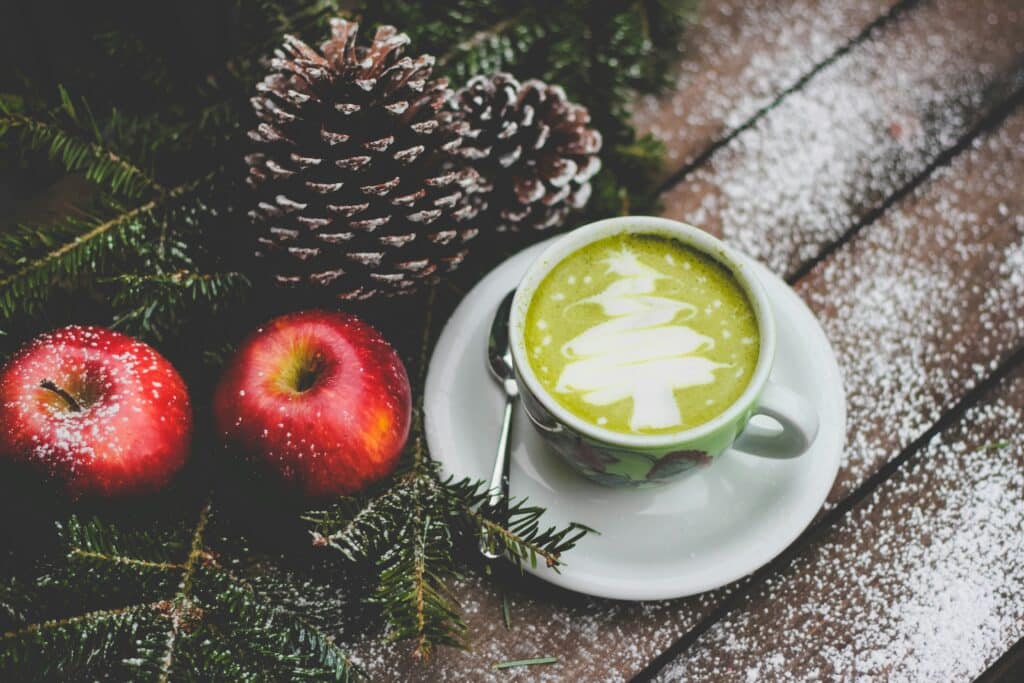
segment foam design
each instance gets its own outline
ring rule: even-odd
[[[604,406],[632,398],[631,430],[663,429],[681,426],[684,420],[674,394],[676,390],[713,383],[716,369],[727,366],[709,359],[701,354],[714,348],[714,340],[683,323],[698,311],[689,303],[655,294],[658,281],[671,277],[642,261],[626,247],[605,258],[609,273],[618,277],[600,293],[568,304],[567,309],[579,305],[598,305],[609,319],[592,326],[563,344],[560,351],[567,361],[557,381],[556,392],[578,393],[584,401],[593,406]]]

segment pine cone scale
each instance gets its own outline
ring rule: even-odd
[[[456,117],[468,126],[457,152],[486,178],[486,197],[477,201],[478,209],[485,210],[507,229],[526,227],[543,229],[560,223],[568,212],[582,207],[591,194],[589,181],[599,169],[600,134],[588,127],[589,115],[584,107],[570,103],[562,88],[534,80],[520,83],[509,74],[496,74],[489,77],[475,77],[457,93],[451,104]]]

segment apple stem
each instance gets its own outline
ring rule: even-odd
[[[80,412],[82,408],[75,398],[68,393],[68,392],[61,388],[52,381],[47,379],[42,381],[39,386],[58,395],[66,402],[69,409],[73,412]]]

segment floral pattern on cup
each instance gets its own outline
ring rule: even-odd
[[[600,442],[578,433],[560,422],[527,390],[522,396],[524,407],[531,420],[538,428],[555,451],[574,469],[595,482],[612,487],[648,487],[665,483],[688,470],[709,464],[713,459],[708,453],[698,450],[680,450],[661,453],[625,449]]]
[[[694,468],[711,464],[712,458],[708,453],[698,450],[681,450],[665,454],[653,464],[647,475],[648,481],[666,481],[682,473]]]

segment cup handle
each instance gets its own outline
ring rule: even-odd
[[[766,384],[755,414],[765,415],[775,420],[783,427],[780,431],[749,424],[731,447],[737,450],[753,455],[776,459],[786,459],[801,456],[810,446],[816,437],[819,425],[819,418],[816,410],[808,401],[793,391],[769,380]]]

